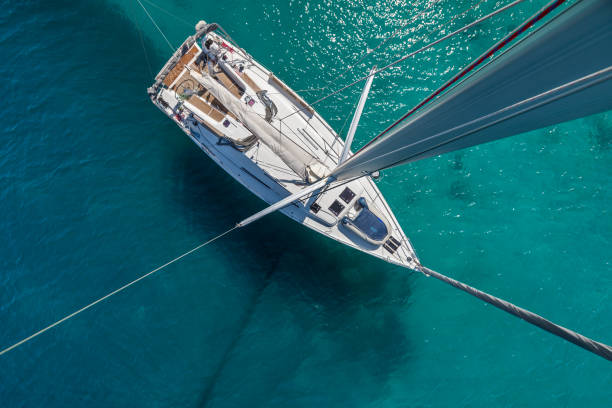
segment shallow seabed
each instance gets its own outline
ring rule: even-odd
[[[443,284],[344,248],[275,214],[221,240],[0,358],[0,407],[176,407],[428,407],[526,406],[611,407],[611,364]],[[0,1],[1,109],[0,182],[0,345],[6,346],[229,228],[264,205],[217,167],[148,101],[145,89],[171,52],[136,1]],[[521,305],[596,339],[612,343],[611,261],[612,223],[612,113],[607,113],[386,171],[378,184],[426,265]],[[198,19],[220,22],[244,48],[295,89],[318,87],[333,79],[347,64],[424,8],[426,1],[234,1],[142,0],[174,46],[184,40]],[[375,78],[355,142],[363,144],[544,3],[533,0]],[[457,20],[452,17],[478,0],[443,0],[411,25],[381,53],[371,56],[351,75],[364,74],[372,63],[380,64],[438,37],[441,24],[447,32],[491,11],[498,2],[488,0]],[[358,88],[317,106],[324,117],[339,130],[359,96]],[[302,92],[311,102],[324,92]]]

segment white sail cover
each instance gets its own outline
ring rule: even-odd
[[[540,29],[469,77],[454,88],[379,139],[364,148],[332,172],[337,179],[345,179],[479,144],[592,114],[612,109],[612,0],[584,0],[574,5]]]
[[[238,99],[221,84],[207,74],[203,75],[193,70],[189,74],[211,93],[216,99],[239,119],[245,127],[249,129],[252,133],[276,154],[290,168],[305,180],[311,182],[322,178],[329,173],[329,169],[309,153],[249,108],[245,103]]]

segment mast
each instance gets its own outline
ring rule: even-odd
[[[341,180],[483,143],[581,117],[612,109],[612,52],[607,52],[612,41],[612,2],[605,0],[590,0],[577,3],[476,72],[381,138],[377,138],[333,171],[332,175]],[[539,19],[545,8],[492,48],[499,50],[535,19]],[[483,61],[490,51],[476,61]]]
[[[348,131],[343,150],[341,153],[338,164],[341,164],[349,157],[350,149],[360,118],[372,84],[377,67],[374,65],[370,71],[369,76],[364,87],[357,106]]]

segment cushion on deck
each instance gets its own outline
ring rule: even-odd
[[[352,220],[352,224],[373,240],[377,241],[381,241],[385,239],[388,235],[388,231],[387,227],[383,221],[376,215],[368,209],[364,208],[354,220]]]
[[[361,237],[361,238],[374,245],[381,245],[389,235],[389,224],[375,212],[369,208],[364,198],[360,198],[359,201],[361,208],[357,216],[353,219],[344,216],[341,223]]]

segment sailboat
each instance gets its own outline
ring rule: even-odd
[[[181,128],[202,151],[245,187],[271,206],[238,224],[242,227],[274,211],[279,211],[293,220],[341,243],[389,262],[417,270],[420,264],[412,245],[374,181],[381,170],[607,110],[612,108],[612,53],[607,51],[612,40],[612,2],[601,0],[579,1],[517,41],[519,36],[563,2],[557,0],[551,2],[446,83],[429,97],[354,154],[351,150],[351,143],[373,79],[378,70],[374,67],[364,79],[365,84],[345,140],[298,94],[234,42],[218,24],[197,23],[195,34],[187,38],[157,75],[155,84],[147,90],[152,102]]]
[[[336,241],[390,262],[414,269],[417,265],[417,258],[410,242],[371,176],[354,178],[342,183],[332,184],[329,177],[332,171],[351,156],[350,147],[310,105],[286,84],[237,45],[217,33],[219,25],[200,22],[195,35],[188,38],[157,75],[155,84],[148,90],[153,103],[177,124],[201,150],[246,188],[269,204],[278,203],[289,197],[289,201],[278,210],[293,220]],[[373,77],[369,77],[356,112],[362,111]],[[354,135],[360,115],[355,115],[349,134]]]

